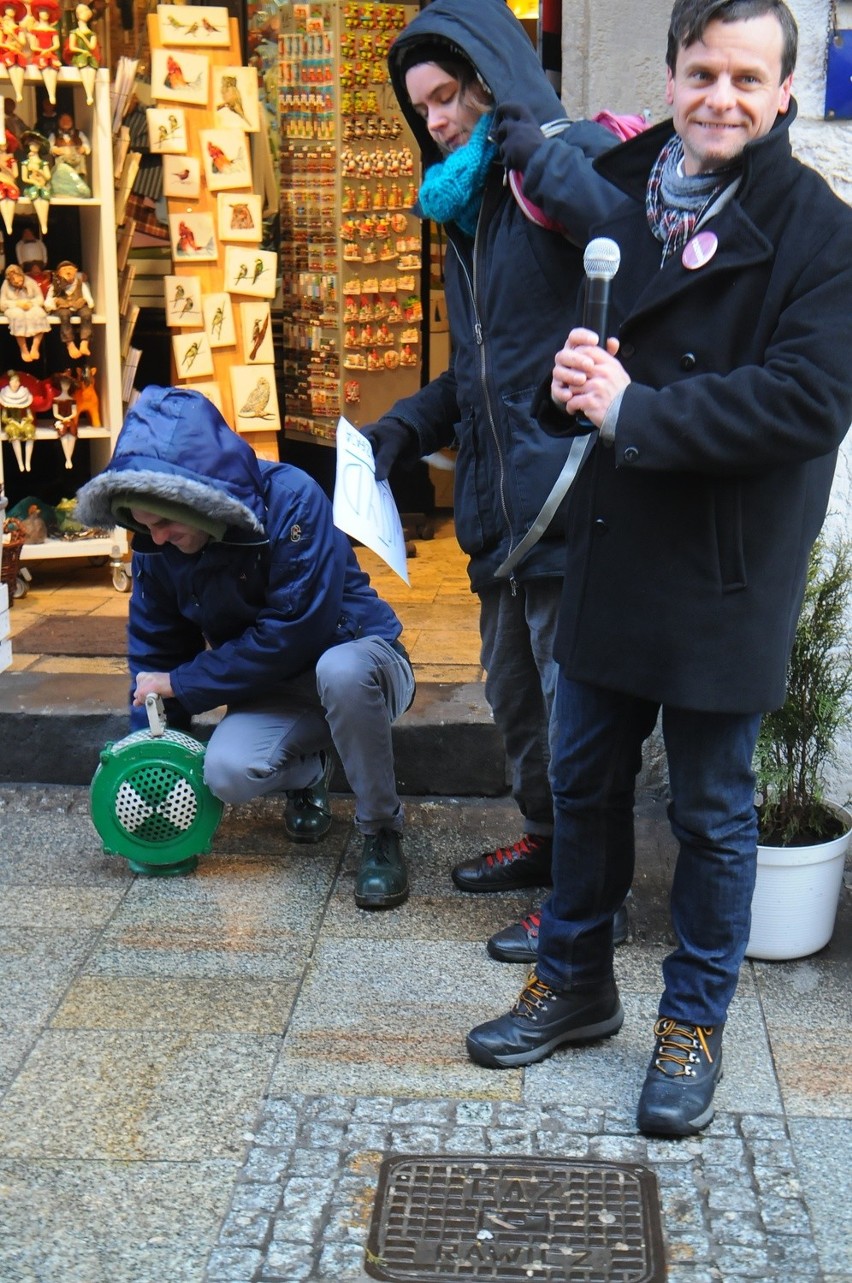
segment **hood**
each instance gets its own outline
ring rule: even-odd
[[[545,75],[529,37],[504,0],[434,0],[413,18],[392,44],[388,56],[390,79],[402,111],[419,145],[427,167],[443,157],[428,132],[425,123],[412,109],[401,70],[403,55],[416,43],[446,43],[448,54],[461,53],[474,66],[492,94],[496,105],[511,101],[521,101],[531,110],[541,125],[566,120],[566,113],[557,94]]]
[[[111,501],[119,496],[150,498],[169,504],[185,505],[212,520],[245,535],[264,536],[265,507],[259,463],[253,450],[227,423],[208,397],[187,388],[166,388],[151,386],[145,388],[127,415],[107,468],[78,490],[76,516],[85,525],[109,528],[117,524]]]

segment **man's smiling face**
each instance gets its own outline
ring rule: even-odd
[[[687,175],[711,172],[731,164],[749,142],[768,133],[778,114],[788,110],[792,86],[792,73],[781,80],[783,33],[778,19],[770,13],[758,17],[727,23],[717,20],[708,23],[701,40],[679,50],[674,72],[667,68],[666,100],[671,107],[675,128],[684,143],[684,170]]]

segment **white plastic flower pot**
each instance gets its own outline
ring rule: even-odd
[[[764,960],[787,960],[808,956],[823,948],[830,940],[833,933],[847,850],[852,836],[852,817],[840,808],[835,808],[847,824],[846,832],[834,839],[811,846],[782,848],[759,845],[757,851],[757,876],[752,905],[751,931],[746,951],[746,957]]]

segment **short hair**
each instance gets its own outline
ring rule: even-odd
[[[775,16],[781,27],[783,39],[781,77],[782,82],[794,71],[797,57],[798,29],[794,16],[784,0],[676,0],[671,15],[666,54],[667,67],[674,73],[678,51],[701,40],[708,24],[716,20],[728,23],[762,16],[768,14]]]

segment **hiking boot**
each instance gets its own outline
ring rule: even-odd
[[[637,1125],[643,1133],[658,1136],[693,1136],[709,1124],[714,1115],[713,1098],[716,1085],[722,1077],[722,1036],[724,1026],[707,1027],[660,1017],[654,1027],[656,1043],[637,1109]]]
[[[537,957],[541,912],[535,911],[491,936],[486,943],[487,951],[492,958],[505,962],[535,962]],[[613,945],[618,946],[628,939],[628,916],[626,906],[622,905],[616,912],[613,919]]]
[[[384,829],[373,835],[365,836],[362,858],[356,876],[354,897],[356,905],[361,908],[389,908],[401,904],[408,896],[408,877],[400,840],[400,834],[392,830]]]
[[[325,753],[323,773],[320,779],[309,787],[298,790],[287,790],[286,795],[287,800],[284,815],[284,826],[286,834],[294,841],[300,843],[316,843],[328,833],[332,823],[332,816],[328,793],[333,767],[331,753]]]
[[[551,884],[552,837],[535,834],[526,834],[511,847],[500,848],[459,864],[452,871],[452,880],[460,890],[468,892],[492,892]]]
[[[614,979],[594,988],[555,993],[532,970],[513,1008],[502,1017],[474,1028],[468,1035],[466,1043],[469,1056],[479,1064],[488,1067],[508,1067],[528,1065],[543,1060],[561,1045],[586,1042],[618,1033],[624,1018]]]

